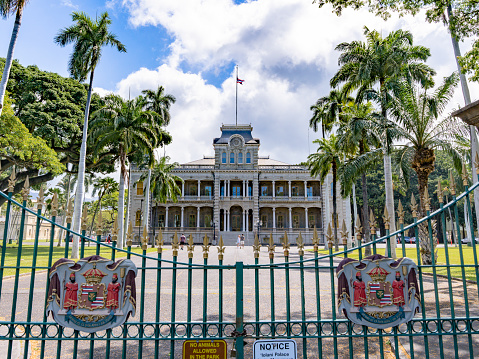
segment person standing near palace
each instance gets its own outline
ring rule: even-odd
[[[108,284],[107,291],[108,292],[107,296],[106,307],[110,309],[111,310],[118,309],[119,307],[119,292],[121,287],[120,283],[116,282],[118,281],[118,277],[116,273],[114,273],[112,277],[112,282]]]
[[[183,233],[180,238],[180,246],[182,251],[184,246],[185,245],[186,239],[185,235]]]
[[[403,280],[401,280],[400,272],[396,270],[396,278],[393,282],[392,284],[393,292],[393,304],[398,306],[399,307],[405,306],[404,289],[405,285]]]
[[[364,282],[362,281],[362,277],[360,272],[358,271],[356,275],[357,279],[353,282],[354,292],[353,305],[357,307],[362,307],[366,305],[367,305],[367,301],[365,287],[366,287]]]
[[[78,287],[78,283],[76,283],[76,279],[75,274],[73,271],[69,276],[70,282],[65,284],[65,294],[64,303],[63,307],[66,309],[74,309],[77,307],[78,299],[77,295]]]

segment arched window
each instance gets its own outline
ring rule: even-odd
[[[226,152],[223,152],[222,155],[222,163],[225,164],[226,164]]]
[[[233,152],[231,152],[230,155],[230,164],[234,164],[235,162],[235,156]]]
[[[251,163],[251,154],[252,153],[248,152],[246,154],[246,163],[249,164]]]
[[[238,154],[238,163],[241,164],[243,163],[243,154],[244,153],[240,152]]]

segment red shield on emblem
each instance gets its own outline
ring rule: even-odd
[[[84,283],[81,287],[80,308],[86,308],[90,310],[101,309],[105,307],[105,296],[106,288],[104,283],[94,284],[88,284]]]

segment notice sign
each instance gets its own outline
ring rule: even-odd
[[[277,358],[286,359],[297,359],[297,345],[295,340],[287,339],[279,339],[277,340],[258,340],[254,342],[253,353],[253,359]]]
[[[188,340],[183,343],[183,359],[227,359],[227,343],[223,340]]]

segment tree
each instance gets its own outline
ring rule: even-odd
[[[4,68],[0,85],[0,116],[2,113],[2,109],[3,107],[7,84],[13,59],[13,55],[15,46],[18,36],[19,29],[21,25],[21,23],[23,12],[25,6],[28,2],[28,0],[0,0],[0,15],[5,18],[10,15],[16,14],[15,21],[11,37],[6,59],[6,65]]]
[[[151,173],[151,192],[155,201],[162,203],[166,203],[169,198],[174,202],[178,202],[178,196],[181,196],[181,189],[178,185],[178,183],[183,183],[183,179],[178,176],[171,173],[180,164],[176,163],[168,163],[171,157],[163,156],[160,160],[153,165]],[[144,181],[148,174],[143,174],[138,181]]]
[[[321,123],[322,133],[322,137],[325,138],[325,133],[331,131],[334,124],[338,121],[338,117],[345,103],[353,100],[340,91],[333,88],[330,92],[328,96],[325,96],[318,99],[315,104],[309,108],[313,111],[313,115],[308,125],[317,133],[319,123]]]
[[[94,21],[83,12],[73,12],[72,16],[72,20],[75,24],[62,30],[55,38],[55,42],[62,46],[72,43],[74,43],[74,50],[70,58],[69,65],[69,71],[71,76],[80,81],[84,81],[90,74],[87,100],[85,110],[82,141],[78,172],[78,180],[76,196],[77,200],[74,206],[73,230],[78,233],[80,226],[81,215],[82,209],[82,202],[77,199],[83,198],[86,149],[87,145],[88,127],[88,122],[94,74],[95,69],[98,64],[101,57],[101,51],[104,46],[109,45],[115,47],[120,52],[126,52],[126,48],[108,29],[111,22],[107,12],[102,13],[99,18]],[[78,238],[75,238],[72,245],[72,258],[78,258]]]
[[[90,228],[90,236],[93,230],[93,225],[95,222],[95,218],[98,212],[98,210],[102,211],[101,203],[104,196],[114,193],[119,191],[119,184],[113,178],[109,177],[105,177],[103,178],[99,178],[94,180],[93,185],[93,190],[92,194],[94,197],[97,193],[99,194],[97,204],[93,216],[92,220],[92,224]]]
[[[399,151],[398,156],[404,164],[408,165],[417,173],[420,204],[420,216],[426,216],[425,191],[428,191],[428,182],[429,176],[434,169],[435,157],[435,150],[439,149],[451,156],[458,171],[460,171],[462,166],[460,154],[455,150],[450,141],[454,135],[455,126],[451,126],[451,120],[447,118],[439,123],[438,118],[443,112],[447,104],[452,97],[459,80],[458,74],[454,74],[445,78],[443,83],[431,94],[425,89],[419,88],[410,83],[404,81],[399,84],[399,88],[390,105],[390,114],[397,122],[403,137],[408,143],[398,146],[403,148]],[[419,243],[421,247],[422,260],[423,264],[432,264],[432,249],[427,236],[422,236]],[[403,171],[408,171],[402,166]]]
[[[341,165],[344,154],[341,148],[339,148],[338,139],[334,134],[331,134],[329,139],[318,139],[312,142],[318,144],[317,152],[309,155],[307,164],[309,171],[310,169],[311,176],[320,178],[321,182],[323,182],[328,174],[332,171],[333,195],[333,222],[334,232],[335,250],[339,251],[339,244],[337,230],[338,230],[337,215],[337,179],[338,171]]]
[[[127,165],[129,157],[135,155],[148,158],[151,166],[154,159],[154,149],[171,142],[171,136],[159,126],[158,115],[154,112],[143,110],[143,103],[141,99],[136,99],[128,101],[123,101],[120,96],[111,95],[106,98],[104,107],[94,113],[91,125],[91,139],[96,143],[95,150],[100,150],[105,147],[109,147],[113,148],[117,151],[118,155],[117,159],[120,165],[120,176],[118,210],[118,216],[121,219],[118,224],[119,229],[118,238],[123,239],[124,202],[125,180],[127,177]],[[123,248],[123,242],[121,239],[119,243],[119,248]]]
[[[394,139],[391,135],[394,131],[394,124],[387,121],[387,113],[388,105],[391,99],[391,92],[400,79],[421,82],[424,86],[432,83],[432,77],[435,73],[432,69],[423,63],[430,55],[429,49],[421,46],[413,46],[413,37],[410,32],[401,30],[391,32],[384,38],[376,31],[371,31],[365,26],[366,42],[357,41],[339,44],[335,49],[342,52],[337,63],[341,66],[330,82],[332,88],[344,82],[343,90],[347,93],[357,89],[357,99],[364,98],[374,100],[380,106],[380,113],[385,124],[389,124],[390,126],[383,125],[382,143],[385,174],[386,206],[390,217],[391,233],[396,230],[394,218],[394,199],[390,152],[391,146]],[[395,242],[394,242],[392,255],[395,256]]]

